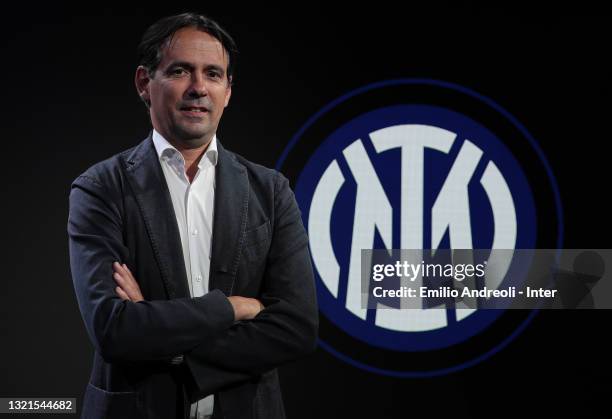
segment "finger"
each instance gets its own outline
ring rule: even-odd
[[[117,272],[114,272],[113,275],[112,274],[114,280],[120,284],[120,285],[125,283],[125,281],[121,275]]]
[[[122,265],[117,262],[114,262],[113,264],[113,268],[115,272],[117,272],[121,274],[124,274],[128,272],[122,267]]]
[[[114,279],[115,278],[122,283],[122,286],[125,290],[127,286],[128,287],[134,288],[138,285],[137,284],[135,279],[131,273],[126,271],[119,265],[120,267],[120,271],[116,270],[113,275]]]
[[[136,283],[131,281],[127,278],[117,273],[114,273],[113,276],[117,283],[128,296],[130,300],[134,301],[142,299],[140,291]]]
[[[135,284],[129,280],[131,279],[124,277],[118,273],[113,273],[113,277],[117,283],[128,296],[132,301],[136,297],[138,297],[139,292],[136,288]]]
[[[135,278],[134,277],[129,269],[126,264],[120,264],[116,261],[113,265],[115,272],[118,272],[124,278],[129,281],[130,280],[134,282],[136,282]]]
[[[116,281],[122,289],[128,296],[131,301],[138,302],[144,300],[138,283],[126,264],[120,264],[117,262],[113,262],[113,267],[116,271],[112,274]]]
[[[135,277],[133,275],[127,266],[128,265],[123,265],[124,269],[125,275],[126,276],[135,283],[136,283]]]
[[[129,296],[119,287],[116,287],[115,290],[119,297],[123,300],[130,300]]]
[[[114,274],[113,272],[113,277],[117,283],[121,286],[125,288],[126,287],[129,285],[129,281],[123,276],[120,273],[116,272]]]

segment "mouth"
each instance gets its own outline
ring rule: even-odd
[[[182,114],[188,117],[196,118],[200,118],[202,117],[209,112],[207,108],[206,107],[192,106],[184,106],[186,107],[181,107],[180,110]]]

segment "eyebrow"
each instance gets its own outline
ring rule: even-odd
[[[173,69],[171,68],[178,67],[182,67],[193,71],[194,67],[191,63],[183,61],[174,61],[176,62],[171,62],[166,68],[166,70]],[[213,70],[218,71],[221,75],[225,75],[225,70],[221,67],[215,64],[210,64],[205,67],[205,70]]]

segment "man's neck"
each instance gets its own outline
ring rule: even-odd
[[[167,138],[167,141],[181,153],[185,161],[185,171],[190,183],[192,182],[198,170],[198,165],[201,159],[211,142],[213,137],[210,137],[203,145],[193,147],[193,144],[187,144],[183,142]]]

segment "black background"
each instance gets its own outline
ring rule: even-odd
[[[136,46],[144,29],[161,16],[188,10],[203,12],[218,20],[236,38],[240,51],[231,104],[224,115],[218,135],[226,147],[272,168],[291,137],[312,114],[334,99],[358,87],[381,80],[411,77],[439,79],[463,85],[495,100],[522,122],[538,141],[548,159],[559,184],[565,217],[565,248],[607,248],[610,225],[608,153],[611,88],[609,56],[612,30],[607,16],[578,14],[570,10],[563,15],[529,14],[523,11],[436,5],[426,8],[376,2],[332,12],[330,4],[290,4],[281,8],[228,5],[128,10],[124,8],[86,10],[57,4],[45,9],[23,6],[19,12],[5,12],[2,27],[2,105],[1,146],[3,244],[0,301],[0,397],[80,397],[88,378],[92,352],[77,308],[69,272],[66,229],[68,194],[71,181],[90,165],[136,144],[147,135],[150,122],[133,86]],[[419,415],[465,417],[493,417],[509,415],[608,417],[612,345],[608,341],[611,316],[608,311],[540,312],[527,329],[503,351],[475,367],[443,377],[424,379],[398,379],[373,375],[340,362],[323,350],[280,370],[288,417],[405,417]]]

